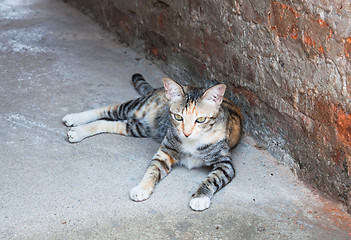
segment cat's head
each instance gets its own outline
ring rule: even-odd
[[[162,80],[164,84],[165,92],[166,96],[170,103],[170,107],[171,121],[182,137],[190,139],[196,139],[200,137],[204,131],[210,129],[219,110],[220,105],[222,101],[227,86],[223,84],[219,84],[207,89],[200,88],[192,86],[182,86],[172,80],[164,77]]]

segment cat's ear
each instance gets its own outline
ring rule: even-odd
[[[203,94],[202,99],[202,100],[211,104],[215,103],[213,104],[219,105],[222,103],[224,94],[226,89],[226,85],[224,84],[219,84],[210,88]]]
[[[163,78],[162,80],[164,85],[166,96],[168,100],[173,101],[178,100],[184,96],[184,92],[182,88],[179,84],[168,78]]]

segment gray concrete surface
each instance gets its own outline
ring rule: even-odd
[[[67,129],[60,121],[65,114],[123,101],[137,96],[130,82],[130,75],[139,71],[155,86],[161,86],[160,78],[166,75],[142,56],[121,44],[114,37],[78,11],[60,1],[54,0],[1,0],[0,5],[0,205],[0,239],[350,239],[351,225],[350,216],[342,212],[341,207],[325,199],[299,182],[290,170],[277,164],[268,152],[255,147],[255,142],[247,136],[232,153],[238,176],[214,197],[210,209],[203,212],[194,212],[187,206],[192,193],[207,173],[206,169],[187,170],[183,168],[177,168],[157,186],[149,200],[139,203],[129,201],[128,192],[141,179],[150,160],[158,148],[158,144],[148,139],[138,139],[112,135],[101,135],[89,138],[78,144],[69,144],[65,136]]]

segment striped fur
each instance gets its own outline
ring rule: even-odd
[[[154,90],[152,86],[147,83],[141,74],[140,74],[137,73],[132,76],[132,81],[134,85],[134,86],[138,93],[142,96],[144,96],[150,93]]]
[[[153,191],[156,184],[171,172],[176,165],[182,165],[190,169],[196,167],[207,166],[213,168],[208,177],[203,180],[198,189],[192,196],[190,206],[193,210],[200,211],[209,207],[212,196],[231,181],[235,177],[235,172],[229,150],[236,146],[239,141],[242,129],[242,117],[239,109],[229,100],[223,97],[226,86],[222,84],[216,85],[209,89],[205,89],[189,85],[184,87],[167,78],[163,79],[164,88],[153,89],[140,74],[134,74],[131,80],[141,97],[124,103],[100,108],[84,112],[69,114],[63,118],[64,123],[71,128],[68,133],[68,141],[73,142],[78,142],[90,136],[102,133],[115,133],[127,136],[153,138],[162,143],[159,148],[139,185],[130,190],[130,198],[135,201],[147,200]]]

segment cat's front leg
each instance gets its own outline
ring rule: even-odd
[[[189,205],[193,210],[198,211],[202,211],[209,208],[211,199],[214,194],[221,189],[226,185],[233,179],[235,175],[235,171],[229,156],[224,156],[221,161],[217,163],[212,165],[213,169],[206,179],[203,180],[198,189],[193,195]]]
[[[143,201],[149,198],[153,191],[156,184],[167,175],[172,170],[172,166],[177,162],[170,154],[162,150],[163,146],[162,145],[154,157],[145,174],[141,182],[136,186],[130,190],[130,196],[131,200],[136,201]]]

